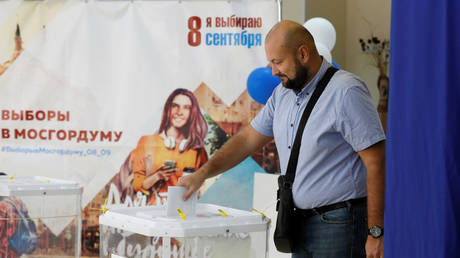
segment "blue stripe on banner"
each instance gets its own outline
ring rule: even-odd
[[[459,257],[460,251],[460,63],[460,0],[417,0],[392,1],[390,95],[387,147],[387,179],[385,225],[385,257],[395,258],[408,257],[426,258]]]

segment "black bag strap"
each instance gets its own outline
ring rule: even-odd
[[[285,177],[285,182],[290,184],[291,188],[294,181],[298,160],[299,152],[301,144],[301,140],[305,126],[310,115],[314,107],[322,93],[332,77],[338,69],[332,66],[328,68],[328,69],[318,84],[306,106],[302,115],[291,152]]]

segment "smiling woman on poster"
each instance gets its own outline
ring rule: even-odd
[[[208,159],[207,154],[204,148],[204,140],[207,134],[207,125],[199,107],[198,102],[191,91],[180,88],[173,91],[169,96],[164,105],[160,127],[157,133],[141,137],[136,148],[132,153],[132,167],[134,175],[133,182],[133,187],[136,192],[140,191],[148,196],[148,205],[158,205],[157,196],[162,202],[166,197],[168,186],[173,186],[177,184],[179,178],[185,173],[192,173],[204,164]]]

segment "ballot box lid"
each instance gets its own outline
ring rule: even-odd
[[[45,195],[60,195],[81,194],[83,188],[76,182],[45,177],[39,176],[0,176],[0,196],[22,196]]]
[[[228,233],[246,233],[268,230],[270,220],[266,217],[256,212],[245,211],[209,204],[199,203],[196,208],[196,212],[195,216],[180,216],[170,217],[166,216],[166,206],[150,206],[110,209],[98,218],[101,226],[106,226],[147,236],[172,237],[188,237],[218,235]]]

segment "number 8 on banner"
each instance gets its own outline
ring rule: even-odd
[[[188,34],[188,44],[191,46],[199,46],[201,43],[201,34],[199,30],[201,27],[201,19],[197,16],[193,16],[188,19],[188,27],[190,30],[190,32]]]

